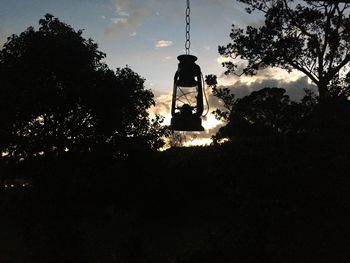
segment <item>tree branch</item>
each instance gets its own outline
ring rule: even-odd
[[[319,78],[318,80],[317,77],[312,74],[312,72],[310,72],[306,69],[303,67],[299,65],[298,64],[298,63],[292,61],[288,61],[289,64],[296,69],[300,71],[310,78],[317,86],[319,82]]]

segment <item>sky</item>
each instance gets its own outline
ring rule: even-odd
[[[152,113],[158,113],[166,116],[165,125],[170,123],[170,102],[173,78],[178,64],[177,56],[185,53],[185,20],[186,0],[0,0],[0,46],[6,41],[7,36],[20,33],[30,26],[38,27],[38,21],[48,12],[76,29],[84,29],[84,37],[92,39],[99,45],[99,49],[107,54],[106,63],[111,69],[128,66],[146,79],[145,87],[152,90],[156,97],[156,107],[151,109]],[[273,85],[286,88],[292,99],[299,99],[303,94],[302,87],[309,84],[308,79],[295,72],[289,74],[279,69],[268,69],[253,78],[247,77],[223,76],[224,69],[221,64],[225,60],[218,54],[218,46],[228,44],[230,40],[229,35],[232,23],[242,28],[248,25],[257,25],[263,22],[263,17],[256,15],[250,15],[245,12],[245,5],[234,0],[191,0],[191,48],[190,53],[198,57],[197,63],[201,67],[203,75],[214,74],[218,76],[219,85],[226,86],[239,96],[243,96],[254,90]],[[204,120],[203,125],[206,131],[189,137],[193,144],[199,144],[208,143],[222,123],[218,122],[213,115],[209,114]],[[210,102],[210,112],[221,104],[211,97]],[[206,89],[209,94],[211,89]]]

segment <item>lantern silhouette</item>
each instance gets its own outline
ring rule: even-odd
[[[170,129],[180,131],[203,131],[201,116],[203,112],[203,79],[200,67],[195,62],[198,58],[192,55],[187,54],[178,56],[179,63],[178,68],[175,74],[174,79],[171,113],[172,116]]]

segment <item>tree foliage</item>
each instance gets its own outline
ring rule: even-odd
[[[260,90],[252,92],[250,95],[232,101],[230,112],[225,112],[226,116],[227,125],[221,128],[216,136],[216,139],[251,136],[267,136],[300,132],[303,128],[301,124],[302,120],[307,116],[308,116],[309,110],[307,103],[297,103],[290,100],[288,95],[285,94],[286,90],[279,88],[264,88]],[[216,111],[217,116],[223,116],[222,111],[218,110]]]
[[[214,143],[218,142],[222,139],[231,139],[241,137],[276,136],[274,135],[305,133],[311,129],[310,124],[306,124],[311,120],[316,118],[314,112],[319,100],[311,90],[305,89],[305,95],[300,102],[291,101],[285,89],[274,87],[273,88],[267,87],[261,89],[241,98],[236,98],[230,89],[217,87],[216,75],[207,75],[206,82],[212,89],[212,94],[222,102],[222,107],[217,109],[213,112],[218,120],[226,122],[225,126],[219,129],[218,133],[213,136]]]
[[[163,143],[161,137],[165,132],[161,125],[162,119],[159,115],[151,121],[147,111],[154,103],[152,91],[144,89],[144,79],[129,68],[119,68],[115,71],[111,70],[104,62],[105,54],[98,50],[98,45],[91,39],[84,39],[82,30],[75,31],[71,26],[48,14],[39,21],[40,28],[36,31],[32,26],[20,34],[9,37],[0,53],[0,120],[2,124],[0,132],[0,150],[12,156],[19,158],[41,154],[59,154],[65,151],[91,151],[98,148],[108,148],[113,152],[119,154],[134,148],[158,149]]]
[[[297,70],[305,74],[317,85],[321,102],[329,99],[329,90],[333,83],[343,78],[348,69],[350,58],[350,4],[337,1],[305,1],[299,2],[291,0],[239,0],[247,5],[248,14],[259,10],[265,17],[264,25],[258,26],[248,26],[244,29],[233,26],[230,36],[233,41],[227,45],[219,47],[219,53],[224,56],[232,58],[234,61],[224,63],[227,69],[226,73],[254,75],[258,70],[270,67],[278,67],[288,71]],[[238,65],[237,58],[248,61],[242,72],[238,72]]]

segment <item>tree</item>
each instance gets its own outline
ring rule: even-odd
[[[228,122],[226,126],[221,128],[216,136],[217,139],[249,136],[266,136],[280,134],[286,134],[299,131],[298,125],[304,114],[303,107],[298,103],[290,101],[289,96],[285,94],[286,90],[279,88],[265,88],[253,92],[249,95],[233,101],[230,112],[226,113],[226,119]],[[217,114],[217,116],[225,116],[222,114]],[[216,113],[221,113],[218,109]]]
[[[162,136],[166,130],[161,125],[162,119],[159,115],[151,121],[147,111],[150,106],[154,105],[153,92],[144,88],[144,79],[127,67],[119,68],[115,71],[109,69],[103,61],[106,55],[98,49],[98,45],[91,39],[86,39],[82,36],[83,30],[76,31],[70,26],[49,14],[38,22],[40,26],[38,30],[30,27],[19,35],[11,35],[0,52],[0,77],[1,81],[0,94],[0,152],[5,152],[18,159],[40,154],[61,154],[66,151],[82,152],[95,150],[99,148],[109,148],[115,154],[122,154],[135,148],[158,149],[163,145]]]
[[[227,123],[224,127],[220,128],[217,134],[213,138],[214,143],[218,143],[221,139],[232,139],[236,137],[265,136],[306,132],[308,128],[305,123],[310,117],[317,103],[314,93],[310,90],[305,89],[306,94],[300,102],[291,101],[285,89],[273,87],[273,88],[266,87],[260,90],[254,92],[242,98],[236,98],[228,88],[217,88],[216,76],[209,74],[206,78],[206,84],[212,88],[213,96],[217,97],[222,103],[222,109],[217,109],[213,112],[218,120],[222,120]]]
[[[219,54],[234,59],[238,58],[248,61],[242,72],[238,73],[238,64],[234,61],[224,63],[227,69],[226,73],[243,74],[251,75],[256,74],[258,70],[270,67],[278,67],[288,71],[297,70],[309,77],[318,87],[320,103],[327,101],[330,96],[330,86],[342,79],[348,69],[350,58],[350,4],[339,1],[303,1],[303,5],[292,0],[237,0],[248,5],[247,12],[261,11],[265,16],[265,23],[259,27],[247,26],[245,30],[233,26],[230,36],[233,42],[219,48]]]

